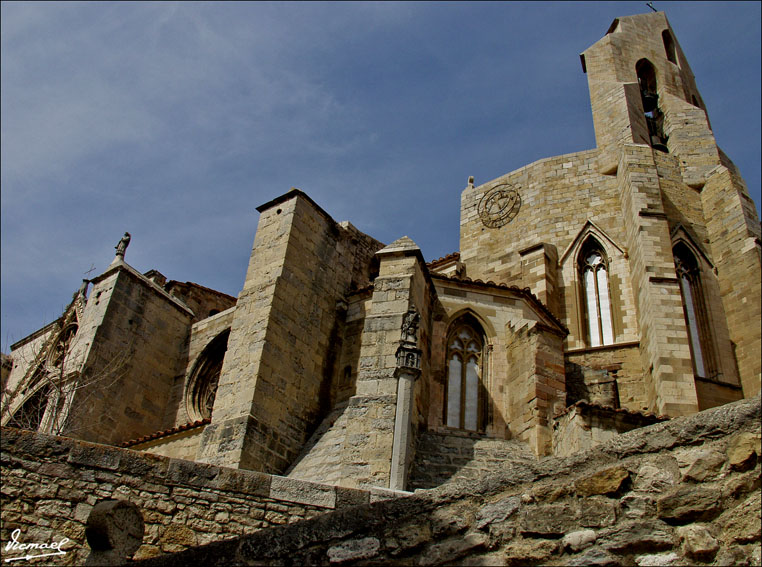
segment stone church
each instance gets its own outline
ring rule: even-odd
[[[83,282],[62,317],[15,344],[3,363],[2,423],[173,457],[350,487],[428,488],[458,475],[477,474],[503,461],[574,453],[630,429],[759,394],[762,359],[760,329],[760,223],[742,177],[716,143],[706,109],[685,56],[663,12],[615,19],[605,36],[580,55],[582,71],[587,74],[597,147],[540,160],[477,186],[471,177],[460,198],[460,251],[430,262],[407,236],[385,245],[346,222],[337,222],[306,194],[296,188],[258,207],[260,218],[242,291],[236,298],[193,283],[169,280],[156,269],[142,274],[124,261],[128,235],[119,243],[114,261],[101,275]]]

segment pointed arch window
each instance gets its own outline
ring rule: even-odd
[[[51,388],[50,384],[45,384],[32,394],[14,414],[7,424],[8,426],[35,431],[38,430],[43,420],[43,417],[47,409]]]
[[[695,256],[684,243],[678,243],[673,249],[676,272],[680,285],[684,314],[689,336],[690,347],[695,376],[706,378],[717,376],[717,369],[710,327],[700,275],[700,268]]]
[[[579,254],[579,267],[585,316],[588,345],[592,347],[606,345],[614,343],[614,335],[608,272],[609,272],[608,259],[599,243],[590,237]]]
[[[447,361],[447,376],[445,412],[445,424],[449,427],[473,431],[478,431],[484,429],[482,379],[484,360],[484,335],[480,327],[473,318],[469,317],[456,322],[448,336]]]

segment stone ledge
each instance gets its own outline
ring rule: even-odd
[[[369,490],[347,488],[246,470],[234,469],[146,453],[62,437],[52,436],[14,428],[2,427],[2,447],[4,466],[10,465],[14,459],[28,455],[34,456],[36,460],[66,462],[74,469],[95,469],[106,470],[119,475],[139,477],[143,482],[164,486],[189,487],[200,490],[213,490],[272,499],[276,501],[313,506],[330,510],[345,508],[382,500],[387,500],[409,495],[410,493],[373,488]]]
[[[566,537],[564,545],[584,554],[565,564],[595,564],[593,554],[605,555],[610,564],[630,564],[647,549],[681,550],[670,524],[663,521],[655,509],[649,518],[616,518],[613,501],[598,495],[626,490],[639,499],[644,488],[623,483],[633,473],[648,481],[651,469],[662,476],[663,472],[652,465],[654,455],[662,457],[674,449],[681,451],[705,443],[726,444],[725,440],[743,430],[759,431],[760,397],[628,432],[587,452],[564,458],[551,457],[534,464],[506,464],[505,469],[488,478],[418,491],[411,496],[333,512],[299,522],[141,562],[142,566],[172,567],[190,564],[218,565],[321,564],[335,563],[358,564],[453,564],[465,554],[482,554],[489,543],[501,544],[502,524],[510,535],[513,529],[522,529],[528,536],[510,540],[498,564],[525,564],[530,558],[535,564],[559,556],[560,536]],[[660,499],[689,500],[688,496],[705,493],[688,484],[680,488],[675,479],[667,487],[658,487]],[[585,505],[577,501],[581,481],[597,478],[603,468],[612,474],[613,482],[593,485]],[[705,514],[689,501],[690,507],[678,511],[680,518]],[[475,539],[473,550],[448,549],[451,543]],[[738,525],[739,541],[758,541],[758,534],[747,534],[745,525]],[[737,476],[736,485],[748,480],[745,494],[755,490],[752,477],[745,479]],[[495,527],[495,538],[473,531],[489,525],[490,535]],[[674,515],[663,502],[661,516]],[[471,525],[485,516],[490,520],[480,526]],[[586,530],[582,539],[580,529],[588,524],[596,528]],[[393,491],[374,490],[378,494],[394,495]],[[708,506],[707,516],[720,511]],[[731,514],[748,513],[745,508]]]

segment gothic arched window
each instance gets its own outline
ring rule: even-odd
[[[449,427],[473,431],[478,431],[484,428],[483,409],[482,379],[484,345],[483,334],[475,320],[471,316],[455,322],[448,336],[447,359],[447,384],[445,410],[445,424]]]
[[[59,335],[48,353],[47,360],[49,370],[60,372],[64,370],[66,357],[68,356],[72,341],[78,330],[78,325],[74,323],[69,325],[59,333]]]
[[[211,419],[213,406],[224,359],[227,348],[227,344],[230,331],[226,330],[210,342],[198,358],[189,381],[188,394],[186,405],[191,420]]]
[[[588,345],[592,347],[613,344],[614,338],[608,271],[608,260],[601,246],[593,238],[589,238],[583,247],[578,259],[586,325]]]
[[[44,415],[47,409],[51,388],[50,384],[46,384],[41,387],[25,401],[21,407],[15,412],[7,424],[8,426],[35,431],[39,429],[41,423]]]
[[[695,256],[684,243],[678,243],[673,249],[674,260],[676,268],[676,273],[679,280],[686,324],[688,330],[690,346],[694,369],[694,374],[699,377],[707,378],[716,375],[716,367],[713,344],[711,338],[711,329],[708,318],[700,276],[700,268]]]

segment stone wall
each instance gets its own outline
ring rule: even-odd
[[[591,374],[602,373],[606,375],[606,380],[614,381],[616,385],[617,402],[619,406],[634,410],[648,410],[648,405],[643,380],[643,374],[639,344],[636,342],[623,345],[613,345],[567,351],[565,357],[567,396],[567,405],[582,400],[594,402],[602,400],[594,398],[596,393],[586,377]],[[617,403],[611,404],[616,407]]]
[[[621,198],[620,207],[627,233],[626,244],[629,252],[633,287],[635,295],[640,336],[640,350],[649,410],[668,415],[686,415],[698,410],[688,333],[684,316],[682,299],[673,259],[669,226],[663,208],[659,178],[653,158],[653,150],[647,146],[630,144],[623,148],[617,174]]]
[[[331,347],[337,335],[346,293],[368,285],[371,257],[382,245],[347,223],[339,224],[300,190],[293,190],[258,208],[260,218],[244,285],[236,305],[228,345],[213,409],[214,421],[205,428],[198,459],[215,464],[278,473],[285,471],[298,455],[304,443],[330,410],[330,396],[338,355]]]
[[[415,564],[420,565],[673,565],[760,565],[760,401],[759,397],[626,433],[590,451],[569,457],[546,459],[536,464],[506,464],[502,470],[479,482],[455,483],[400,499],[354,507],[290,525],[264,530],[244,537],[146,561],[140,565],[156,566],[256,564],[321,565]]]
[[[92,441],[117,444],[139,436],[151,434],[161,428],[165,410],[176,378],[184,373],[187,357],[187,347],[193,313],[180,301],[125,263],[116,261],[99,277],[95,278],[80,325],[80,333],[89,338],[82,347],[86,352],[80,382],[88,385],[77,389],[71,402],[71,414],[64,433]],[[71,357],[79,357],[76,344]]]
[[[519,438],[531,444],[534,450],[544,453],[547,443],[537,438],[535,426],[542,426],[554,401],[564,402],[563,336],[565,331],[552,316],[524,291],[491,283],[467,281],[435,275],[434,279],[440,304],[439,320],[435,322],[432,353],[432,373],[428,378],[431,390],[427,424],[431,430],[444,424],[445,385],[447,378],[447,338],[451,323],[466,313],[474,316],[485,333],[485,347],[482,382],[484,389],[487,418],[486,435],[498,438]]]
[[[196,546],[315,516],[333,510],[392,496],[389,492],[347,489],[253,472],[223,468],[9,428],[2,428],[2,527],[0,531],[3,560],[20,554],[4,549],[13,531],[20,529],[19,541],[28,543],[71,540],[61,548],[68,553],[55,561],[55,565],[82,565],[89,552],[84,531],[89,514],[96,502],[111,499],[127,501],[139,506],[145,525],[143,544],[136,552],[135,558],[143,558]],[[47,557],[42,563],[51,564]]]
[[[701,193],[701,197],[711,242],[711,248],[717,270],[730,337],[735,346],[735,354],[745,396],[753,396],[760,392],[762,381],[762,332],[759,322],[762,317],[762,281],[759,276],[762,271],[762,232],[755,208],[747,189],[737,170],[727,157],[722,154],[722,164],[712,171]]]
[[[418,437],[415,458],[410,480],[410,489],[433,488],[448,482],[453,482],[465,479],[476,480],[503,467],[508,462],[514,466],[520,463],[535,463],[537,458],[524,442],[512,440],[486,438],[482,435],[465,431],[453,430],[442,428],[442,430],[421,432]]]
[[[190,282],[183,283],[172,280],[164,286],[165,290],[172,295],[178,298],[194,312],[194,323],[212,316],[216,314],[229,309],[235,305],[236,299],[224,293]]]
[[[627,410],[623,408],[617,409],[604,405],[580,401],[567,408],[564,413],[555,418],[553,432],[553,455],[558,456],[568,456],[588,450],[607,441],[623,433],[668,419],[667,417]]]
[[[195,422],[195,423],[186,425],[187,429],[185,428],[179,431],[140,443],[128,444],[131,450],[139,451],[173,458],[189,460],[195,460],[205,425],[201,422]],[[196,423],[201,424],[197,427],[193,427]]]
[[[180,426],[194,421],[197,417],[190,414],[187,406],[188,390],[190,379],[205,348],[217,337],[222,333],[230,329],[235,312],[235,306],[217,314],[197,322],[191,328],[186,367],[184,373],[178,375],[173,386],[171,398],[166,410],[163,425],[164,429]]]

